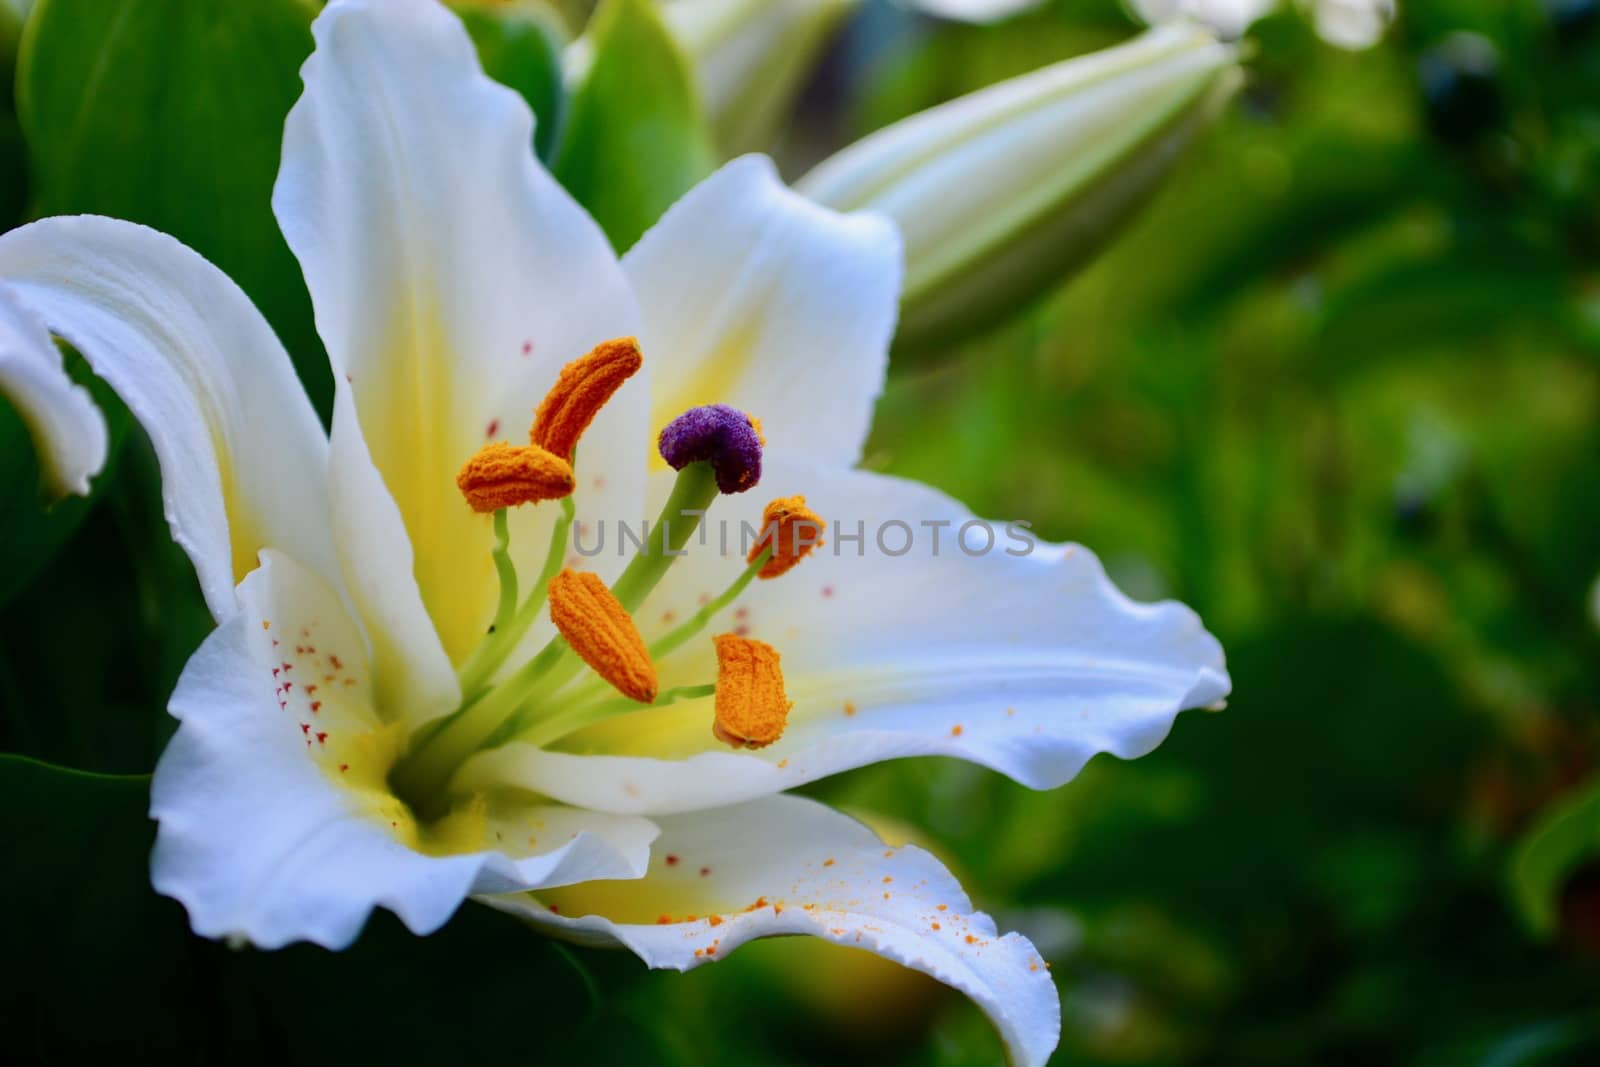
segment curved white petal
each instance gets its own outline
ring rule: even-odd
[[[414,555],[401,515],[375,467],[362,434],[348,383],[337,382],[331,434],[329,509],[335,544],[350,597],[364,624],[374,668],[374,702],[386,718],[399,718],[416,725],[447,713],[460,703],[461,692],[457,677],[425,606],[414,573]]]
[[[395,728],[381,725],[372,710],[370,669],[359,633],[331,588],[292,560],[269,552],[239,588],[240,610],[214,631],[187,665],[170,706],[182,725],[160,760],[152,788],[151,815],[160,822],[151,870],[155,889],[184,903],[196,933],[274,947],[305,939],[334,949],[350,944],[377,905],[393,910],[415,933],[428,933],[443,924],[467,895],[642,875],[655,829],[647,820],[574,811],[506,792],[487,795],[478,819],[464,818],[454,831],[419,828],[388,792],[385,780],[396,742]],[[426,854],[462,844],[472,845],[456,854]]]
[[[902,271],[899,237],[892,222],[872,214],[842,215],[816,205],[784,187],[769,159],[749,155],[728,164],[685,195],[624,257],[624,266],[640,303],[645,357],[654,361],[650,425],[656,430],[687,408],[716,401],[737,406],[761,419],[770,450],[848,466],[858,460],[883,380],[896,317]]]
[[[45,490],[53,497],[88,494],[90,478],[103,468],[109,444],[105,420],[87,390],[75,384],[66,373],[60,353],[45,326],[4,283],[0,283],[0,393],[14,404],[32,438]]]
[[[414,573],[451,660],[459,662],[482,635],[493,611],[495,590],[489,522],[463,506],[453,480],[462,463],[488,439],[522,440],[534,408],[562,365],[600,341],[637,332],[631,294],[602,232],[533,158],[531,114],[521,97],[486,77],[460,20],[433,0],[334,0],[313,24],[317,48],[303,69],[305,92],[289,116],[273,207],[306,277],[334,370],[352,385],[363,435],[415,547]],[[590,433],[595,436],[634,435],[642,451],[645,427],[628,427],[608,412]],[[643,459],[607,474],[614,482],[643,477]]]
[[[1061,1005],[1045,964],[1031,943],[1016,933],[1000,936],[988,915],[975,911],[956,880],[933,856],[913,846],[890,849],[867,827],[814,801],[784,795],[732,807],[663,819],[647,876],[633,882],[575,886],[562,892],[494,898],[487,901],[558,935],[588,944],[622,944],[654,968],[685,970],[724,956],[748,940],[783,934],[805,934],[869,951],[927,974],[971,997],[999,1029],[1012,1062],[1020,1067],[1045,1063],[1059,1038]]]
[[[219,618],[232,611],[236,581],[254,567],[259,548],[278,547],[327,576],[336,575],[325,516],[327,439],[279,341],[243,292],[218,269],[174,239],[147,228],[119,220],[82,216],[45,219],[0,236],[0,279],[56,334],[68,340],[127,404],[151,438],[162,468],[165,511],[174,538],[194,562],[210,610]]]
[[[733,630],[769,642],[779,650],[793,708],[782,740],[758,752],[734,752],[712,740],[710,698],[627,714],[573,736],[555,752],[516,743],[477,756],[457,781],[517,781],[569,803],[624,813],[669,813],[722,805],[787,789],[834,773],[894,757],[942,755],[976,761],[1033,788],[1054,788],[1069,780],[1098,752],[1134,759],[1164,740],[1180,710],[1214,705],[1230,690],[1221,648],[1191,610],[1177,603],[1135,604],[1113,587],[1094,555],[1082,547],[1039,545],[1026,557],[997,524],[994,550],[973,558],[955,546],[954,537],[971,516],[950,498],[915,483],[865,472],[796,465],[775,460],[757,492],[720,500],[710,519],[712,529],[730,528],[730,547],[737,551],[740,522],[759,523],[760,498],[802,491],[829,525],[825,545],[782,579],[758,583],[695,642],[658,666],[663,689],[712,681],[716,670],[708,635]],[[648,638],[729,584],[742,561],[720,558],[716,534],[677,563],[638,617]],[[906,523],[914,541],[905,555],[885,554],[875,535],[884,528],[889,553],[899,552],[905,536],[896,523]],[[926,523],[944,523],[937,555]],[[861,556],[853,539],[859,522],[865,535]],[[968,531],[970,549],[984,544],[977,529]]]

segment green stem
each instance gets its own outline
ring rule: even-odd
[[[612,593],[630,614],[635,612],[665,574],[674,560],[684,554],[683,548],[698,527],[701,518],[718,494],[714,474],[709,463],[697,462],[683,468],[653,527],[649,529],[644,545],[631,561],[612,588]]]
[[[498,633],[509,624],[516,609],[518,598],[518,582],[515,567],[509,555],[510,534],[507,509],[503,508],[495,512],[493,522],[495,537],[495,546],[491,554],[500,584],[500,594],[491,632]]]
[[[556,525],[541,574],[520,609],[513,616],[506,608],[506,570],[501,570],[501,600],[491,632],[479,645],[461,670],[460,679],[464,703],[469,704],[483,696],[494,674],[519,645],[544,608],[549,584],[565,560],[575,509],[572,497],[560,501],[562,514]],[[511,597],[514,604],[516,593],[514,571],[511,577]],[[496,566],[501,567],[500,545],[497,539]],[[496,534],[500,534],[499,516],[497,512]],[[509,555],[504,560],[509,567]]]
[[[763,566],[771,559],[773,549],[769,544],[762,552],[723,593],[703,606],[693,615],[683,623],[658,639],[648,647],[652,660],[660,660],[703,631],[714,617],[734,602],[758,575]]]
[[[696,699],[714,695],[715,683],[697,686],[679,687],[662,692],[651,705],[643,705],[625,698],[603,700],[571,708],[559,714],[536,723],[516,735],[518,740],[541,748],[578,730],[616,715],[640,710],[646,707],[664,707],[684,699]]]
[[[389,778],[396,793],[422,815],[438,814],[437,808],[446,803],[450,779],[463,762],[504,730],[524,703],[559,686],[560,682],[551,673],[568,649],[564,640],[558,637],[500,686],[471,702],[434,730],[396,764]]]
[[[732,604],[759,574],[760,570],[770,559],[773,551],[770,544],[724,592],[701,608],[681,624],[652,643],[648,650],[652,660],[659,662],[703,631],[715,616]],[[584,681],[572,695],[575,701],[586,703],[611,691],[609,685],[599,678]]]

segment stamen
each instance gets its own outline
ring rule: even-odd
[[[484,446],[466,462],[456,478],[457,486],[473,510],[480,513],[489,513],[524,504],[566,497],[573,492],[575,481],[572,469],[567,461],[537,446],[513,446],[503,442],[496,442]]]
[[[642,354],[635,338],[625,337],[601,343],[586,355],[567,364],[561,371],[557,381],[538,407],[530,436],[532,444],[560,457],[570,458],[581,436],[601,409],[620,388],[642,366]]]
[[[719,740],[736,747],[765,748],[782,737],[792,703],[786,696],[778,651],[765,643],[724,633],[713,638],[720,670],[716,684],[714,734]]]
[[[639,711],[638,703],[612,698],[575,703],[560,713],[535,723],[517,735],[518,740],[536,747],[545,747],[577,731],[615,716]],[[684,686],[662,691],[651,705],[659,709],[683,700],[700,699],[713,696],[716,686],[712,685]]]
[[[756,422],[751,416],[728,405],[714,404],[691,409],[670,422],[660,433],[658,443],[660,455],[673,468],[680,471],[693,462],[709,462],[715,474],[718,489],[725,494],[739,493],[754,487],[760,479],[763,441]]]
[[[775,578],[790,570],[822,543],[821,535],[825,527],[821,518],[808,508],[803,494],[772,500],[764,510],[761,536],[750,552],[746,562],[753,564],[770,548],[770,556],[760,570],[759,577],[764,580]]]
[[[599,578],[592,573],[567,570],[557,575],[549,585],[550,618],[570,646],[596,673],[624,695],[642,703],[651,703],[657,695],[658,687],[655,668],[642,637],[628,612]]]
[[[494,674],[521,642],[544,609],[548,586],[560,569],[566,555],[570,531],[575,515],[575,506],[570,496],[560,500],[561,516],[554,529],[544,565],[527,598],[508,623],[502,623],[499,611],[490,631],[462,667],[459,675],[464,703],[472,703],[482,696]],[[502,612],[506,603],[505,577],[502,572]],[[495,560],[497,569],[501,567],[502,552],[497,545]],[[504,562],[509,566],[510,561],[507,555]]]

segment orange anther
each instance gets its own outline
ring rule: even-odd
[[[714,638],[719,667],[715,696],[715,719],[713,731],[718,739],[735,747],[763,748],[782,737],[792,703],[786,696],[779,655],[769,644],[731,634],[723,634]]]
[[[581,436],[601,409],[617,391],[642,366],[642,354],[635,338],[628,337],[603,342],[586,355],[567,364],[561,371],[555,384],[538,407],[530,436],[532,444],[563,458],[570,458]]]
[[[748,562],[753,564],[770,545],[773,554],[758,573],[761,579],[776,578],[794,567],[814,549],[822,544],[823,520],[807,507],[805,497],[797,495],[770,501],[764,510],[761,534],[748,556]]]
[[[658,690],[656,671],[643,639],[626,610],[600,579],[592,573],[564,570],[551,581],[548,594],[552,622],[580,658],[603,679],[630,699],[647,704],[655,700]]]
[[[489,513],[523,504],[565,497],[572,493],[575,485],[573,472],[567,461],[541,448],[530,446],[513,446],[500,441],[484,446],[468,460],[456,477],[458,487],[473,510],[480,513]]]

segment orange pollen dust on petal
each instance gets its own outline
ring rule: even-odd
[[[635,338],[627,337],[603,342],[586,355],[567,364],[561,371],[555,384],[539,405],[530,434],[532,444],[558,456],[570,458],[580,438],[601,409],[630,377],[642,367],[642,353]]]
[[[793,568],[811,552],[822,544],[823,520],[808,508],[803,494],[771,500],[764,509],[761,533],[746,561],[753,564],[770,544],[772,556],[761,569],[758,576],[764,580],[778,577]]]
[[[714,735],[721,741],[736,747],[763,748],[780,739],[785,729],[792,703],[786,695],[778,651],[762,642],[729,633],[714,637],[719,667],[715,695]]]
[[[578,656],[604,680],[630,699],[647,704],[655,700],[658,690],[656,670],[643,639],[629,613],[595,574],[570,570],[561,571],[549,584],[548,596],[552,622]]]
[[[562,498],[571,494],[575,486],[574,474],[567,461],[541,448],[530,446],[514,446],[501,441],[484,446],[467,461],[457,476],[457,486],[474,512],[489,513],[523,504]]]

